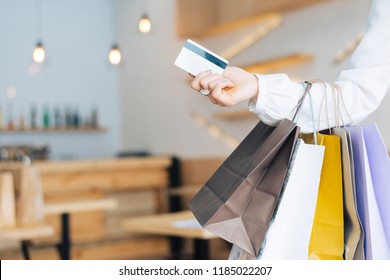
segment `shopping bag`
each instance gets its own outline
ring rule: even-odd
[[[253,260],[251,259],[274,260],[300,260],[308,258],[308,248],[316,206],[318,190],[320,179],[324,153],[324,146],[317,145],[305,144],[303,140],[298,139],[294,151],[289,167],[283,189],[278,204],[261,248],[257,256],[253,256],[235,245],[233,245],[229,255],[229,259],[233,260]]]
[[[383,226],[388,244],[390,246],[390,161],[386,147],[383,141],[378,128],[376,124],[372,124],[363,126],[364,139],[366,147],[367,153],[375,195],[377,202],[379,212]]]
[[[340,128],[333,128],[332,133],[340,138],[341,148],[343,188],[344,219],[344,244],[345,242],[344,257],[345,260],[364,260],[364,234],[360,219],[358,215],[357,208],[354,174],[352,146],[350,132],[347,130]]]
[[[330,259],[339,260],[343,259],[344,247],[344,230],[343,207],[342,180],[341,152],[340,149],[340,138],[337,136],[317,133],[318,143],[325,146],[325,151],[322,169],[315,214],[310,239],[308,255],[310,259]]]
[[[273,222],[272,222],[266,235],[264,243],[258,257],[260,259],[271,259],[275,260],[280,259],[301,259],[308,259],[308,249],[315,211],[322,167],[324,154],[324,146],[316,145],[306,144],[300,139],[290,173],[287,179],[276,210]]]
[[[262,243],[271,218],[273,214],[285,177],[292,152],[298,135],[299,129],[294,122],[284,118],[276,127],[269,126],[260,121],[255,127],[210,178],[189,203],[190,208],[202,227],[245,250],[251,254],[256,255]]]
[[[390,251],[389,243],[387,239],[383,222],[378,205],[378,201],[374,191],[374,187],[370,165],[368,157],[368,153],[363,126],[347,127],[351,134],[354,159],[356,191],[358,210],[359,215],[361,219],[364,231],[364,241],[365,255],[366,259],[390,259]],[[389,172],[385,164],[385,167],[378,167],[385,172]],[[388,187],[388,182],[384,181],[384,185]],[[366,140],[371,141],[368,136]],[[372,147],[368,150],[372,151]]]

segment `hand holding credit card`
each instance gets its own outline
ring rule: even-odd
[[[185,43],[183,47],[175,61],[174,64],[189,73],[195,76],[200,72],[210,70],[214,73],[222,74],[227,66],[228,65],[228,61],[207,49],[189,39]]]
[[[257,97],[259,92],[259,81],[256,75],[238,67],[228,66],[228,61],[196,43],[191,40],[187,40],[181,50],[174,63],[176,65],[191,75],[195,77],[191,82],[191,88],[205,96],[209,96],[211,102],[220,106],[226,107],[230,107],[247,100]],[[200,75],[198,74],[204,72]]]

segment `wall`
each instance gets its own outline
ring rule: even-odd
[[[202,155],[226,154],[231,148],[219,140],[212,137],[201,127],[196,124],[191,116],[192,112],[208,113],[220,110],[188,88],[188,75],[173,65],[174,60],[182,45],[183,40],[176,37],[175,30],[175,1],[125,1],[120,1],[121,6],[118,25],[120,37],[120,43],[124,51],[124,62],[121,74],[123,125],[123,138],[124,148],[128,150],[141,150],[145,149],[157,154]],[[152,32],[148,34],[141,34],[137,29],[137,21],[146,10],[153,22]]]
[[[74,158],[93,158],[110,157],[120,150],[121,141],[120,130],[121,125],[119,99],[118,69],[109,64],[107,58],[108,52],[115,39],[114,10],[113,1],[105,0],[70,0],[66,1],[56,0],[42,0],[39,10],[39,1],[23,0],[0,0],[0,103],[5,124],[7,123],[12,108],[13,118],[18,119],[21,114],[28,116],[32,105],[37,106],[40,115],[44,106],[50,106],[51,111],[57,105],[63,110],[67,107],[77,109],[84,119],[93,107],[97,106],[101,125],[109,129],[104,133],[68,134],[64,133],[0,134],[0,144],[48,144],[51,148],[51,159]],[[47,58],[41,68],[33,68],[32,51],[39,37],[42,37],[46,50]],[[7,92],[10,87],[16,88],[16,97],[7,98]],[[41,122],[42,114],[37,118]]]
[[[211,135],[194,121],[190,114],[196,112],[210,118],[213,113],[231,110],[213,105],[204,97],[189,88],[187,74],[173,65],[175,59],[183,43],[186,38],[178,38],[175,33],[176,15],[175,0],[160,1],[122,0],[118,25],[121,42],[124,51],[125,61],[121,74],[123,122],[123,141],[125,148],[130,150],[147,149],[155,153],[176,154],[190,156],[227,155],[233,148]],[[364,28],[370,4],[368,0],[340,0],[314,6],[288,15],[283,19],[283,26],[230,61],[232,65],[241,65],[264,59],[297,52],[306,52],[315,56],[315,61],[306,65],[283,70],[296,80],[305,80],[315,78],[322,78],[330,81],[336,78],[347,62],[337,65],[333,64],[336,53],[357,37],[358,33]],[[223,128],[240,139],[244,137],[256,121],[220,123]],[[228,35],[199,42],[217,53],[222,52],[226,45],[238,38],[237,34],[234,36]],[[390,147],[390,129],[383,124],[387,118],[383,109],[390,100],[387,98],[382,106],[368,121],[374,121],[378,123],[388,146]],[[146,10],[153,22],[152,32],[148,34],[140,34],[136,28],[136,20]],[[246,108],[246,104],[240,104],[238,108]]]

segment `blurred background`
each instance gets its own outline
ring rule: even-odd
[[[189,75],[173,64],[186,39],[191,39],[229,60],[230,64],[258,73],[287,73],[293,80],[300,81],[318,78],[333,81],[347,65],[351,54],[361,39],[371,1],[366,0],[83,0],[0,0],[0,161],[23,160],[26,154],[34,161],[41,174],[46,223],[55,228],[56,237],[37,241],[34,236],[13,237],[0,244],[0,259],[22,259],[19,241],[33,240],[31,250],[32,258],[43,259],[65,258],[63,254],[58,255],[53,244],[64,243],[64,225],[70,226],[63,216],[71,213],[70,229],[72,245],[71,259],[107,259],[176,258],[171,253],[175,245],[160,237],[133,237],[134,226],[122,227],[126,218],[158,213],[187,210],[187,202],[259,120],[249,112],[246,103],[230,108],[220,108],[191,88]],[[390,148],[390,129],[386,122],[389,116],[390,96],[387,96],[378,110],[364,122],[377,122],[386,145]],[[230,247],[220,240],[213,240],[210,258],[227,259]],[[71,209],[58,211],[58,203],[82,202],[84,211],[90,200],[101,203],[98,208],[87,208],[89,213]],[[171,187],[184,186],[183,191],[171,192]],[[119,161],[118,158],[139,156],[134,159]],[[149,228],[160,228],[154,221]],[[118,207],[111,210],[113,199]]]

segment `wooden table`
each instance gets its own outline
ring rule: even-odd
[[[0,239],[10,241],[17,241],[21,242],[22,248],[22,252],[25,259],[29,259],[29,255],[26,240],[37,238],[43,238],[50,237],[54,235],[54,227],[50,225],[42,223],[43,224],[37,224],[21,226],[15,226],[13,227],[0,229]]]
[[[115,208],[117,206],[117,202],[113,199],[102,199],[96,200],[75,201],[55,203],[49,203],[44,205],[44,210],[45,214],[61,214],[61,239],[59,244],[57,244],[61,259],[65,260],[69,260],[71,256],[70,254],[71,248],[70,215],[71,213],[75,213],[98,210],[106,210]],[[48,237],[46,236],[29,233],[27,232],[18,239],[22,241],[22,248],[23,254],[25,259],[30,259],[29,250],[28,250],[31,239],[43,237]],[[52,226],[52,231],[51,235],[55,234]]]
[[[81,212],[97,210],[101,210],[114,209],[117,205],[117,201],[113,199],[100,199],[98,200],[72,201],[68,202],[48,203],[44,205],[44,210],[45,214],[59,214]]]
[[[117,210],[107,215],[110,221],[103,220],[103,210],[111,208],[105,204],[95,208],[96,204],[91,200],[98,200],[113,196],[120,196],[120,194],[145,193],[152,198],[151,207],[152,213],[163,213],[168,211],[167,191],[169,184],[169,169],[172,163],[172,158],[167,156],[152,156],[148,157],[113,158],[109,159],[80,160],[36,161],[31,164],[37,167],[40,172],[45,204],[46,222],[56,227],[60,218],[61,244],[66,244],[65,240],[69,240],[70,235],[69,220],[71,212],[72,231],[71,233],[74,243],[81,242],[99,247],[102,241],[112,237],[106,236],[107,224],[115,222],[118,215],[122,215],[120,202]],[[137,243],[136,239],[129,237],[114,243],[126,245],[133,241]],[[69,250],[61,250],[61,258],[69,258]],[[83,201],[83,206],[72,203]],[[118,234],[126,235],[125,229]],[[85,221],[89,222],[87,228]]]
[[[69,260],[71,258],[70,253],[71,249],[70,224],[70,218],[69,214],[74,213],[90,211],[99,210],[104,210],[113,209],[117,206],[117,202],[113,199],[102,199],[98,200],[74,201],[69,202],[53,203],[49,203],[44,206],[45,214],[61,214],[61,241],[58,247],[60,253],[61,259],[65,260]]]
[[[152,215],[141,217],[125,219],[122,224],[127,231],[134,233],[159,235],[174,236],[184,238],[190,238],[194,239],[194,259],[209,259],[209,254],[208,241],[219,237],[205,230],[199,226],[193,226],[195,218],[190,210],[163,214]]]
[[[32,238],[38,238],[49,237],[53,235],[54,233],[54,227],[43,223],[41,224],[30,225],[22,226],[17,226],[6,228],[4,228],[0,229],[0,240],[4,240],[19,241]]]

